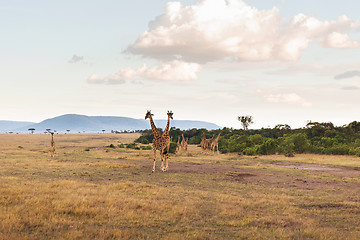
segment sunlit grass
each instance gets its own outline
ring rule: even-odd
[[[190,146],[189,151],[170,156],[169,172],[163,173],[159,172],[160,159],[158,155],[157,171],[152,175],[153,150],[137,150],[122,148],[108,148],[110,144],[128,143],[138,136],[126,134],[76,134],[54,135],[57,148],[55,158],[50,157],[50,135],[0,135],[0,239],[358,239],[360,232],[360,172],[351,168],[360,167],[359,157],[299,155],[291,159],[279,155],[250,157],[233,154],[216,154],[205,152],[195,146]],[[335,171],[315,171],[283,167],[292,164],[319,164],[340,169]]]

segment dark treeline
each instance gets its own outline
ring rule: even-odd
[[[263,155],[279,153],[288,156],[292,156],[297,153],[335,154],[336,155],[355,155],[360,156],[360,122],[355,121],[346,125],[338,127],[334,126],[331,122],[326,123],[310,122],[303,128],[296,129],[292,129],[287,125],[278,125],[273,128],[265,128],[254,130],[246,130],[225,128],[216,130],[208,131],[205,129],[192,129],[184,131],[179,129],[171,128],[169,134],[173,142],[177,142],[183,133],[184,137],[189,139],[189,144],[200,144],[204,132],[207,139],[214,137],[221,131],[221,135],[219,141],[219,149],[222,153],[231,152],[236,152],[248,155]],[[135,141],[146,144],[151,143],[153,135],[151,130],[144,130],[142,136]]]

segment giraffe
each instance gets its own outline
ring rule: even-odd
[[[203,132],[203,136],[201,141],[200,144],[203,151],[205,150],[206,139],[205,132]]]
[[[154,156],[154,160],[152,172],[154,173],[155,172],[156,154],[156,150],[159,150],[161,157],[161,162],[162,160],[161,166],[161,170],[162,172],[165,171],[163,159],[164,161],[164,155],[166,159],[167,157],[168,159],[168,146],[165,139],[163,137],[160,133],[158,129],[156,127],[152,118],[153,114],[151,114],[151,111],[147,111],[146,115],[145,116],[145,120],[149,118],[153,134],[154,134],[153,145]]]
[[[211,146],[215,135],[215,133],[211,139],[206,139],[205,133],[204,131],[203,135],[201,143],[200,142],[203,151],[207,150],[207,149],[211,150]]]
[[[173,115],[172,111],[168,111],[167,113],[168,117],[168,119],[166,127],[162,135],[162,136],[166,141],[169,148],[170,142],[169,129],[170,123],[170,119],[173,119]]]
[[[50,132],[51,136],[51,140],[50,144],[51,150],[51,157],[53,157],[54,159],[55,153],[55,145],[54,136],[54,132]]]
[[[187,145],[188,145],[186,140],[185,139],[184,135],[182,132],[182,137],[181,146],[182,150],[187,151]]]
[[[177,153],[180,149],[180,137],[178,135],[177,148]]]
[[[220,132],[217,137],[211,144],[211,149],[214,153],[215,151],[215,147],[217,149],[217,153],[219,153],[218,143],[221,132]]]
[[[167,154],[169,152],[170,144],[171,140],[170,139],[169,133],[170,119],[173,119],[173,115],[172,111],[168,111],[167,113],[168,119],[166,127],[162,135],[162,138],[165,140],[167,148],[166,150]],[[168,169],[168,155],[166,155],[165,162],[165,171],[169,170]]]

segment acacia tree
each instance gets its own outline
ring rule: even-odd
[[[244,129],[244,130],[248,130],[249,125],[253,123],[253,117],[251,116],[238,116],[238,119],[241,123]]]
[[[35,128],[29,128],[28,131],[29,131],[33,134],[35,130]]]

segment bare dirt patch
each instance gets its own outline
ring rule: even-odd
[[[306,170],[315,171],[332,171],[341,170],[340,168],[334,167],[325,166],[321,165],[309,164],[299,164],[295,165],[291,164],[286,165],[280,164],[270,164],[268,165],[279,167],[294,169]]]

